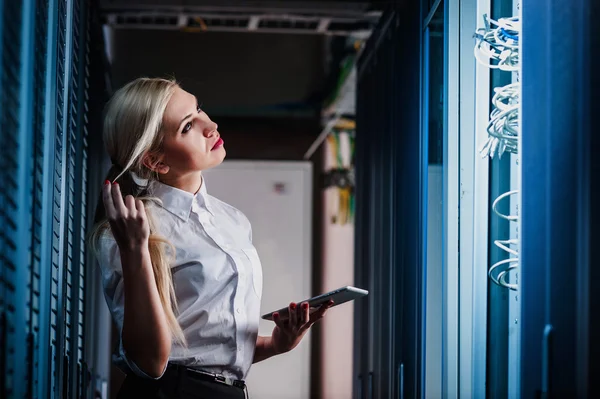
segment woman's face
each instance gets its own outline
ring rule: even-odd
[[[222,162],[226,154],[222,140],[217,129],[218,125],[211,120],[206,113],[201,110],[195,96],[177,87],[166,108],[163,118],[163,128],[165,132],[162,151],[162,162],[167,165],[171,176],[183,176],[191,172],[197,172],[217,166]]]

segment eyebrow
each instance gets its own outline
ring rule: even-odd
[[[186,116],[180,121],[181,122],[177,125],[177,129],[179,129],[180,128],[182,123],[187,119],[191,117],[194,114],[190,114]],[[196,96],[193,97],[196,99],[196,108],[198,105],[198,100]]]

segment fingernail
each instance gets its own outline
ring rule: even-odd
[[[310,306],[306,303],[302,305],[302,308],[305,310],[307,310],[309,307]]]
[[[296,307],[296,304],[295,303],[291,303],[290,306],[290,307],[293,311]]]
[[[111,184],[110,183],[110,181],[109,180],[105,180],[104,184],[107,185]]]
[[[117,182],[115,182],[112,184],[117,186],[120,184]]]
[[[279,316],[279,312],[278,314],[277,312],[273,314],[273,318],[278,318]]]

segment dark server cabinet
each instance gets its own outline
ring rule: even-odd
[[[98,56],[90,53],[90,31],[93,3],[81,0],[0,0],[0,129],[2,166],[0,172],[3,188],[0,192],[0,257],[0,396],[6,398],[91,397],[90,374],[84,357],[85,339],[85,325],[86,235],[88,227],[88,169],[89,143],[88,122],[100,108],[90,103],[90,60]],[[102,68],[97,65],[92,68],[102,74]]]
[[[422,239],[421,183],[422,175],[422,155],[420,121],[421,38],[419,2],[399,2],[391,5],[382,17],[379,25],[367,43],[358,64],[356,163],[357,172],[356,223],[356,285],[370,289],[368,300],[357,302],[355,320],[355,370],[354,397],[361,399],[390,398],[415,398],[420,395],[421,299]]]
[[[523,38],[522,104],[523,109],[522,220],[522,305],[521,398],[597,397],[599,393],[598,368],[598,298],[599,266],[598,253],[591,249],[597,245],[600,225],[598,208],[600,175],[598,128],[595,120],[600,110],[599,50],[600,46],[600,32],[596,21],[600,14],[600,5],[594,0],[574,2],[567,0],[532,0],[522,2]]]

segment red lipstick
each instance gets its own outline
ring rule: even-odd
[[[222,138],[219,138],[212,148],[211,151],[212,151],[219,148],[220,147],[224,144],[224,140],[223,142]]]

